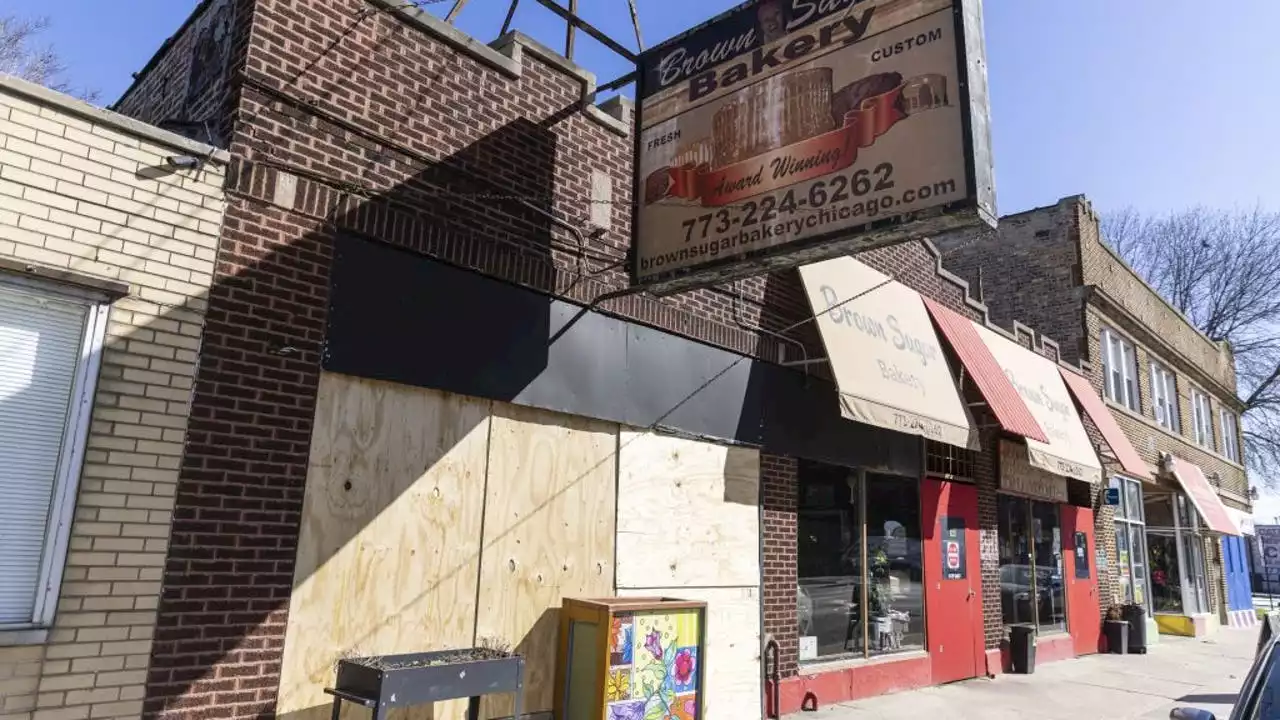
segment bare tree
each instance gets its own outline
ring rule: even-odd
[[[53,47],[36,45],[36,38],[50,26],[47,18],[23,19],[10,15],[0,17],[0,73],[12,75],[80,98],[88,102],[97,102],[98,92],[74,88],[63,79],[66,68]]]
[[[1229,212],[1195,208],[1160,216],[1146,216],[1128,208],[1103,218],[1103,233],[1109,243],[1176,308],[1212,340],[1230,342],[1237,363],[1238,393],[1246,408],[1243,426],[1246,459],[1254,474],[1274,486],[1280,479],[1280,372],[1280,214],[1259,209]]]

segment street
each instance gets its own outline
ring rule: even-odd
[[[1172,708],[1189,705],[1211,711],[1220,719],[1226,718],[1252,661],[1259,629],[1222,629],[1215,637],[1205,640],[1165,636],[1144,655],[1097,655],[1039,666],[1033,675],[1002,675],[993,680],[980,679],[820,708],[818,712],[802,715],[813,720],[884,720],[912,717],[939,717],[951,719],[1020,720],[1025,718],[1072,719],[1167,719]]]

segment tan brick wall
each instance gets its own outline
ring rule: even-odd
[[[1091,304],[1086,311],[1089,351],[1092,362],[1092,382],[1101,394],[1103,385],[1103,372],[1101,357],[1100,333],[1104,325],[1117,332],[1134,344],[1137,357],[1141,414],[1107,400],[1114,417],[1144,461],[1154,466],[1159,462],[1159,454],[1165,451],[1197,464],[1209,478],[1216,472],[1221,479],[1221,489],[1242,498],[1248,495],[1248,483],[1244,467],[1228,460],[1215,450],[1207,449],[1195,444],[1191,412],[1191,387],[1207,390],[1202,386],[1193,382],[1176,363],[1156,353],[1130,333],[1134,328],[1123,320],[1107,316]],[[1181,427],[1181,432],[1177,435],[1157,424],[1152,403],[1150,364],[1153,359],[1169,369],[1176,377]],[[1220,446],[1221,426],[1218,415],[1222,406],[1221,399],[1208,392],[1210,399],[1216,447]]]
[[[131,292],[111,308],[93,414],[56,617],[44,645],[0,645],[0,718],[7,720],[52,720],[56,718],[134,718],[140,716],[190,399],[223,210],[223,167],[219,163],[147,177],[169,155],[184,153],[113,120],[108,113],[76,112],[7,80],[0,84],[0,257],[127,283]]]
[[[1098,218],[1086,200],[1079,198],[1073,204],[1078,217],[1078,225],[1082,278],[1085,286],[1094,286],[1113,299],[1142,326],[1162,339],[1180,356],[1181,363],[1207,376],[1201,383],[1213,382],[1220,386],[1212,394],[1235,393],[1237,388],[1234,359],[1227,345],[1213,342],[1201,333],[1142,279],[1101,240]]]

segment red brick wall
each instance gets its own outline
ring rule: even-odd
[[[239,70],[253,17],[254,0],[202,0],[181,27],[164,43],[112,107],[115,111],[152,124],[175,120],[209,124],[207,136],[200,135],[201,129],[172,128],[177,132],[224,148],[229,141],[236,100],[231,80]]]
[[[585,302],[627,285],[622,261],[629,241],[631,141],[581,111],[582,79],[526,51],[517,79],[362,0],[236,0],[236,27],[222,127],[232,128],[230,194],[181,475],[146,703],[149,716],[255,718],[274,712],[323,338],[332,237],[340,230],[350,230],[520,284]],[[810,314],[793,271],[660,299],[637,295],[603,302],[602,310],[737,351],[776,359],[778,341],[759,329],[781,330]],[[771,459],[762,470],[765,485],[766,623],[795,662],[795,597],[794,460]],[[938,274],[935,255],[921,242],[866,253],[861,259],[975,319],[961,286]],[[603,171],[613,178],[612,227],[598,235],[574,236],[547,213],[578,229],[587,225],[592,171]],[[144,76],[120,106],[140,118],[163,115],[173,90]],[[981,508],[984,567],[995,552],[994,480],[987,474]],[[793,333],[813,358],[822,356],[811,323]],[[177,41],[151,72],[182,72]],[[998,586],[990,575],[987,604],[999,617]]]
[[[520,79],[510,77],[384,12],[360,15],[371,6],[356,0],[293,2],[238,0],[237,49],[229,63],[245,72],[226,92],[235,107],[229,206],[222,238],[181,475],[146,702],[149,716],[257,718],[274,711],[323,337],[332,236],[346,228],[521,284],[587,301],[626,285],[623,271],[601,269],[623,258],[629,236],[630,141],[580,112],[581,80],[526,53]],[[793,274],[663,299],[635,296],[603,303],[603,309],[725,347],[776,358],[775,341],[757,332],[760,325],[779,329],[807,314]],[[614,178],[613,228],[580,247],[576,237],[550,221],[540,208],[580,228],[586,224],[591,170],[604,170]],[[139,118],[170,116],[177,84],[144,76],[120,107]],[[157,61],[151,72],[181,76],[185,42],[180,36]],[[528,203],[494,198],[493,194],[521,195]],[[292,194],[282,177],[297,180]]]
[[[760,477],[762,489],[762,513],[763,597],[764,629],[766,636],[770,636],[779,644],[779,671],[784,678],[796,675],[798,654],[797,595],[797,462],[795,458],[760,453]]]

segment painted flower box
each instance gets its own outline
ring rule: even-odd
[[[555,705],[556,717],[565,720],[703,720],[706,603],[666,598],[605,598],[601,599],[565,599],[561,613]]]

